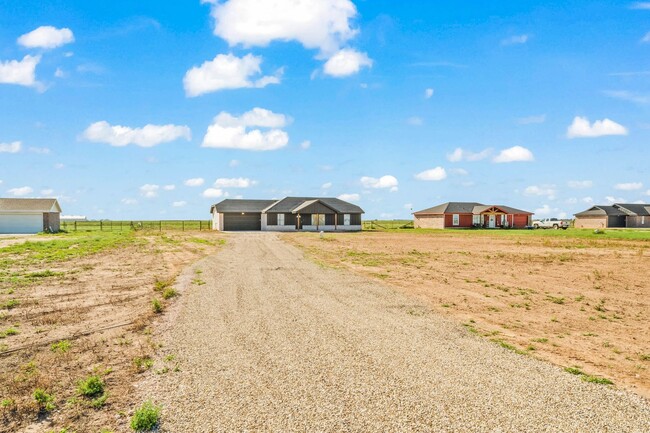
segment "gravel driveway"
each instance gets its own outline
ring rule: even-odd
[[[304,258],[301,252],[279,240],[275,234],[246,233],[229,235],[226,248],[196,264],[179,279],[183,295],[174,312],[168,314],[157,338],[164,343],[162,355],[174,354],[181,371],[149,376],[139,387],[143,399],[150,398],[163,406],[161,431],[168,432],[495,432],[650,432],[650,404],[636,395],[605,386],[587,383],[557,367],[509,351],[467,332],[464,328],[427,310],[418,302],[377,283],[339,270],[322,268]],[[201,269],[205,285],[192,284],[195,269]]]

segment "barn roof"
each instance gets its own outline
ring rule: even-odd
[[[51,198],[0,198],[0,212],[4,211],[9,212],[19,212],[23,211],[32,212],[61,212],[61,209],[58,203],[57,199]]]

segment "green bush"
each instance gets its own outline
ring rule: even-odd
[[[163,309],[162,303],[156,298],[155,297],[152,301],[152,309],[154,313],[158,314],[162,313]]]
[[[161,408],[155,405],[150,401],[147,402],[143,403],[141,407],[135,410],[135,412],[131,420],[130,425],[133,430],[137,432],[150,431],[158,426]]]
[[[41,411],[46,411],[48,412],[52,410],[56,407],[54,403],[54,397],[46,392],[45,390],[39,388],[34,391],[33,397],[38,404]]]
[[[81,380],[78,384],[78,392],[82,395],[88,397],[95,397],[103,394],[104,390],[104,383],[99,376],[91,376],[84,380]]]
[[[165,299],[169,299],[176,296],[177,294],[176,290],[172,288],[166,288],[162,294],[162,297]]]
[[[52,344],[50,348],[52,352],[65,353],[70,349],[71,345],[71,344],[69,340],[62,340],[60,341]]]

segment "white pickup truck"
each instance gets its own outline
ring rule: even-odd
[[[533,221],[533,228],[536,229],[562,229],[566,230],[569,226],[569,222],[554,218],[544,218],[546,219],[537,220]]]

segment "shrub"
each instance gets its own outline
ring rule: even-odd
[[[163,309],[162,303],[156,298],[155,297],[152,301],[152,309],[154,313],[158,314],[162,313]]]
[[[39,388],[34,391],[33,396],[36,402],[38,403],[40,411],[44,411],[48,412],[52,410],[56,407],[54,403],[54,397],[46,392],[45,390]]]
[[[159,421],[160,411],[160,407],[154,405],[151,401],[144,402],[141,407],[135,410],[135,412],[131,420],[130,425],[133,430],[137,432],[150,431],[157,427]]]
[[[15,299],[11,299],[2,305],[2,308],[10,310],[18,306],[20,303],[19,301]]]
[[[78,393],[84,396],[89,397],[95,397],[103,394],[104,390],[104,383],[99,376],[91,376],[84,380],[81,380],[78,384]]]
[[[65,353],[70,349],[71,345],[71,344],[69,340],[62,340],[60,341],[52,344],[50,348],[52,352]]]
[[[154,362],[151,358],[147,357],[136,357],[133,362],[135,366],[138,371],[143,371],[147,370],[153,366]]]

